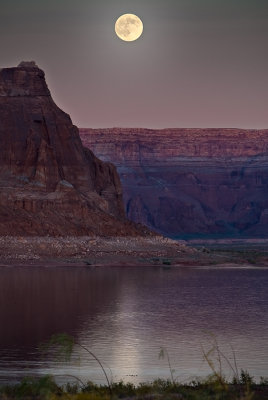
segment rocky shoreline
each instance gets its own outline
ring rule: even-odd
[[[113,264],[122,265],[126,264],[141,265],[154,263],[159,263],[174,264],[174,262],[183,256],[195,254],[196,250],[190,248],[184,244],[165,238],[159,236],[151,237],[109,237],[105,238],[99,237],[90,237],[86,236],[80,237],[42,237],[38,236],[32,237],[20,237],[2,236],[0,239],[0,260],[1,264],[35,264],[40,262],[65,264],[74,263],[81,263],[87,265],[104,265]]]
[[[240,266],[268,267],[268,254],[265,249],[248,248],[244,250],[232,248],[219,248],[213,249],[202,247],[195,248],[188,246],[186,242],[169,239],[161,236],[143,237],[91,237],[87,236],[77,237],[57,237],[45,236],[24,237],[0,236],[0,266],[10,266],[15,265],[27,266],[31,265],[42,266],[133,266],[161,266],[165,268],[176,266],[227,266],[225,267]]]

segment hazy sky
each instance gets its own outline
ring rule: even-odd
[[[44,71],[55,102],[72,117],[74,123],[80,127],[100,127],[127,126],[161,128],[166,127],[229,127],[268,128],[268,0],[74,0],[1,0],[0,15],[0,29],[1,67],[16,66],[21,60],[35,60]],[[123,42],[114,34],[114,25],[117,18],[123,13],[135,13],[143,20],[144,33],[136,42]]]

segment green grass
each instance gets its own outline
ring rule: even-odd
[[[206,379],[192,381],[186,384],[179,382],[174,376],[174,372],[167,349],[162,347],[159,354],[159,358],[166,358],[171,378],[166,380],[158,379],[149,383],[141,383],[137,385],[130,383],[121,382],[114,383],[110,380],[101,361],[90,349],[76,342],[72,336],[64,334],[53,335],[50,340],[42,345],[40,350],[45,353],[53,349],[54,357],[68,361],[72,354],[74,343],[94,358],[99,366],[107,385],[98,385],[90,381],[85,384],[77,377],[71,376],[76,383],[69,383],[64,386],[59,386],[53,376],[44,376],[40,378],[25,378],[19,384],[0,386],[0,400],[11,400],[15,399],[32,400],[58,400],[62,399],[77,400],[157,400],[268,400],[268,379],[261,378],[260,382],[256,383],[251,375],[245,370],[238,371],[236,359],[234,351],[232,362],[223,354],[214,335],[210,334],[211,342],[211,348],[207,351],[203,350],[203,355],[212,372]],[[232,382],[228,382],[221,371],[224,360],[229,365],[234,377]]]
[[[52,376],[45,376],[38,379],[26,378],[19,384],[0,387],[0,398],[7,400],[15,399],[32,400],[58,400],[62,399],[81,400],[108,400],[112,399],[117,400],[121,399],[146,400],[162,399],[165,400],[257,400],[268,400],[268,380],[262,379],[257,385],[247,372],[242,371],[238,381],[237,380],[231,383],[212,375],[204,380],[196,381],[186,384],[159,379],[149,383],[142,383],[138,385],[120,382],[112,384],[112,396],[108,386],[99,385],[89,382],[83,387],[76,384],[68,384],[63,387],[57,385]]]

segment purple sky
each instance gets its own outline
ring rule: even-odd
[[[24,60],[35,60],[40,67],[45,70],[47,81],[55,101],[63,110],[70,114],[75,124],[81,127],[100,127],[127,126],[159,128],[168,127],[223,127],[268,128],[268,0],[110,0],[11,0],[1,0],[0,27],[1,67],[13,66]],[[114,33],[114,22],[123,13],[136,13],[144,22],[144,32],[141,38],[131,43],[121,41]]]

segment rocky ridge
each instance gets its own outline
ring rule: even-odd
[[[117,166],[123,186],[125,207],[128,217],[137,222],[141,222],[152,228],[172,237],[207,236],[212,235],[240,237],[268,236],[268,130],[218,129],[169,129],[157,130],[137,128],[113,128],[111,129],[80,129],[80,135],[85,146],[89,146],[99,158],[105,161],[111,161]]]

